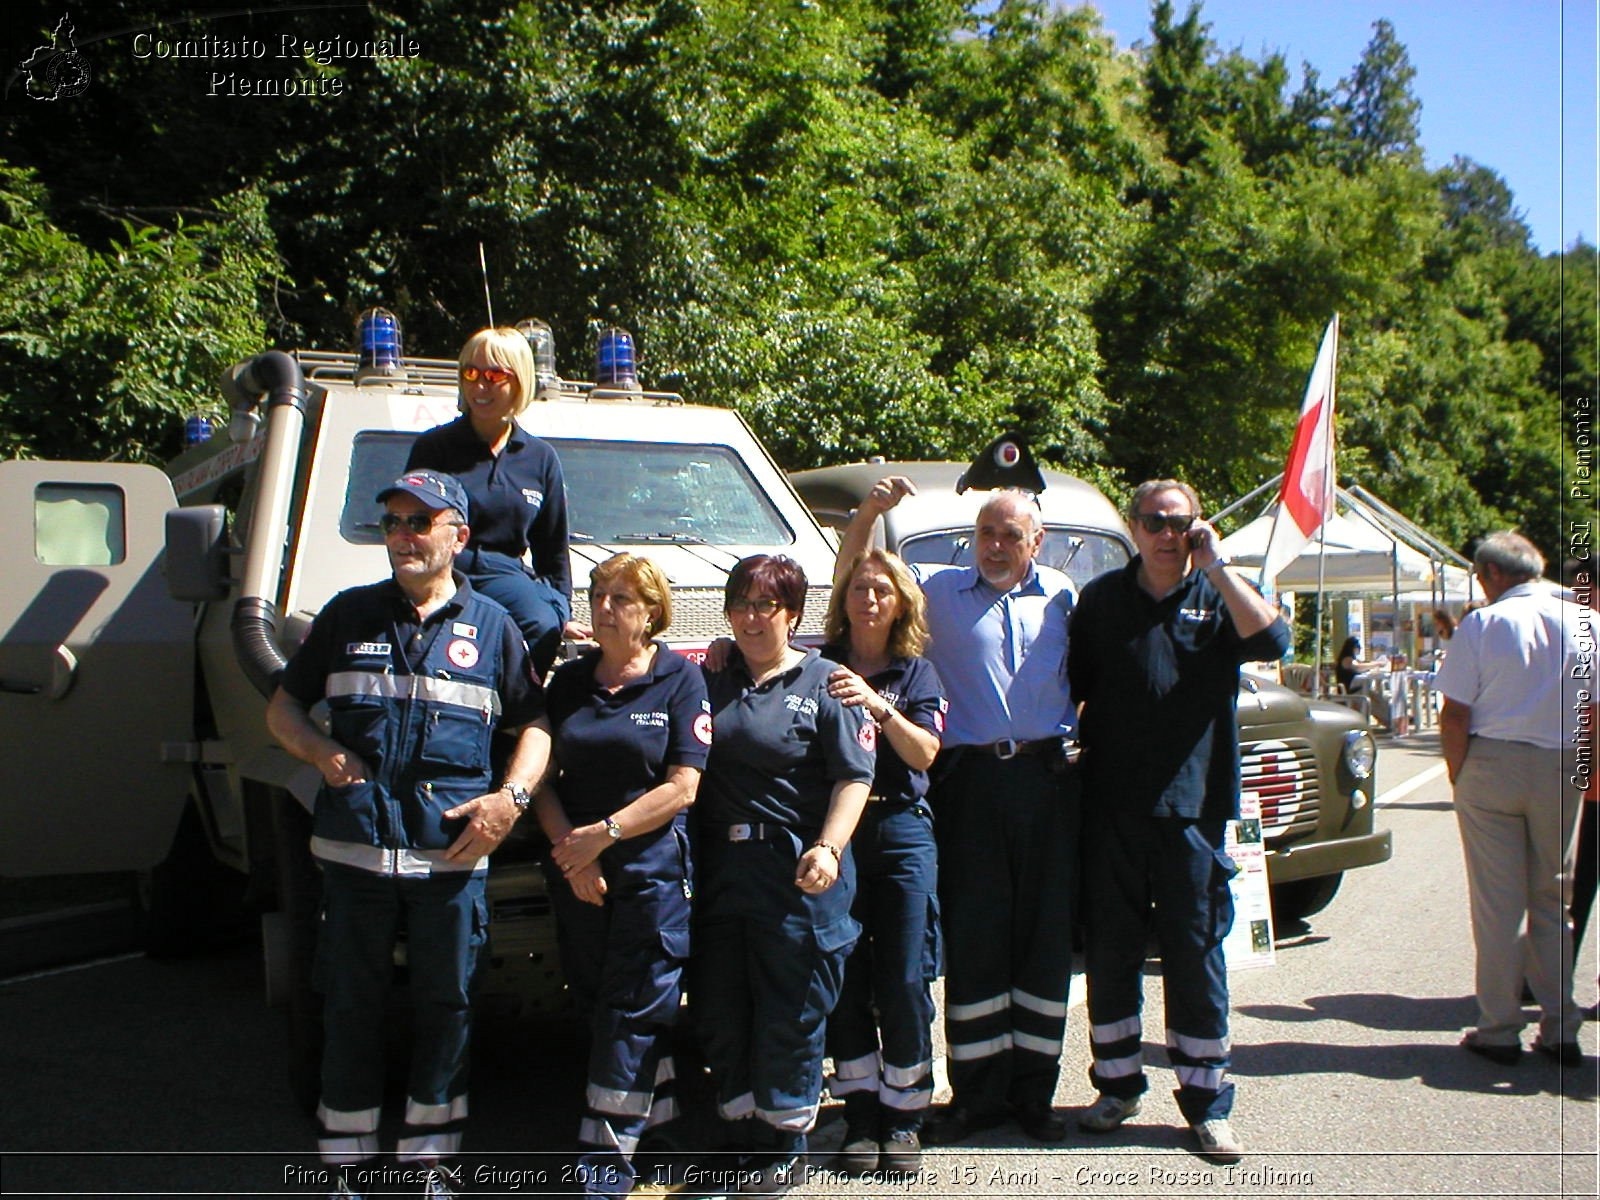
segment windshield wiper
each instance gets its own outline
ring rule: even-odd
[[[710,545],[705,539],[699,535],[677,532],[662,531],[653,533],[641,532],[622,533],[614,536],[612,540],[618,543],[655,543],[697,545]]]

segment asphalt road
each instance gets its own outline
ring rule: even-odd
[[[846,1180],[817,1169],[795,1196],[1212,1196],[1226,1194],[1334,1196],[1596,1196],[1598,1059],[1565,1071],[1535,1055],[1502,1069],[1460,1051],[1456,1043],[1472,1017],[1471,952],[1461,855],[1434,735],[1382,743],[1380,820],[1395,832],[1393,862],[1349,875],[1331,907],[1300,932],[1280,931],[1275,965],[1234,974],[1235,1124],[1251,1151],[1237,1169],[1210,1165],[1190,1153],[1163,1060],[1159,974],[1147,978],[1146,1039],[1153,1084],[1140,1117],[1112,1135],[1073,1134],[1049,1150],[1027,1144],[1015,1127],[990,1131],[969,1147],[927,1153],[922,1175],[895,1181]],[[257,950],[245,948],[185,962],[122,957],[0,981],[0,1080],[0,1192],[10,1195],[308,1195],[320,1191],[312,1125],[287,1100],[282,1019],[262,1004]],[[480,1028],[467,1173],[473,1195],[566,1195],[564,1148],[576,1125],[582,1088],[581,1035],[572,1025],[489,1023]],[[1075,985],[1058,1106],[1072,1110],[1092,1100],[1081,984]],[[1579,1003],[1593,1002],[1596,961],[1592,935],[1578,963]],[[837,1143],[841,1120],[830,1112],[819,1127],[817,1145]],[[1596,1028],[1585,1026],[1582,1044],[1594,1055]]]

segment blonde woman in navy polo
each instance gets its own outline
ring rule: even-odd
[[[548,870],[565,976],[593,1027],[585,1115],[579,1129],[581,1181],[588,1196],[624,1197],[638,1178],[631,1161],[643,1132],[677,1115],[669,1040],[680,1004],[682,971],[689,953],[691,869],[685,814],[695,798],[711,740],[711,720],[701,671],[655,638],[671,625],[671,591],[663,571],[651,561],[623,552],[601,563],[591,571],[590,597],[596,649],[562,665],[552,676],[547,695],[558,778],[535,799],[535,811],[553,846]]]
[[[929,639],[922,591],[906,565],[894,553],[873,548],[857,555],[837,575],[827,617],[824,656],[842,665],[830,677],[831,694],[866,713],[877,727],[877,766],[872,792],[854,840],[858,887],[852,914],[862,926],[862,936],[847,962],[842,995],[829,1020],[827,1042],[835,1064],[831,1093],[845,1102],[847,1129],[837,1166],[848,1172],[913,1171],[920,1167],[920,1129],[932,1097],[932,986],[940,961],[936,851],[932,813],[926,802],[930,769],[941,745],[946,704],[938,672],[921,654]]]
[[[511,327],[481,329],[466,341],[459,355],[460,418],[418,435],[410,453],[406,470],[423,467],[451,473],[461,481],[469,497],[471,540],[458,565],[480,592],[503,604],[521,629],[541,679],[556,656],[565,622],[571,617],[566,497],[560,461],[551,445],[522,428],[516,419],[535,396],[535,364],[525,336]]]

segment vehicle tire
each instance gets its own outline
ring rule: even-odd
[[[139,873],[136,892],[144,951],[153,958],[174,958],[199,953],[244,940],[254,927],[254,919],[245,906],[247,877],[215,859],[197,808],[192,801],[186,803],[166,859],[148,871]]]
[[[1274,925],[1282,926],[1297,922],[1322,911],[1334,898],[1342,882],[1343,872],[1273,885],[1270,892]]]
[[[268,966],[282,976],[270,988],[285,999],[288,1040],[287,1068],[289,1089],[298,1108],[309,1114],[316,1110],[321,1090],[320,1072],[323,1043],[322,997],[314,988],[314,966],[321,899],[321,875],[310,853],[311,815],[288,793],[275,790],[271,798],[273,842],[278,901],[276,944],[282,955]]]

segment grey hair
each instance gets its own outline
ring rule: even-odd
[[[1523,581],[1533,580],[1542,576],[1546,560],[1530,540],[1513,531],[1494,531],[1482,538],[1474,552],[1474,563],[1481,573],[1483,567],[1492,565],[1502,574]]]
[[[1010,487],[993,490],[980,509],[979,518],[993,506],[1002,503],[1014,506],[1017,511],[1026,513],[1030,524],[1030,533],[1039,533],[1043,528],[1042,514],[1039,499],[1033,492],[1021,488]]]
[[[1137,486],[1128,504],[1127,516],[1130,521],[1137,517],[1142,503],[1147,497],[1155,493],[1171,490],[1181,493],[1188,501],[1193,515],[1200,516],[1202,507],[1198,495],[1192,487],[1186,483],[1173,479],[1156,479],[1145,481]]]

